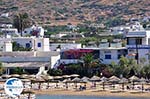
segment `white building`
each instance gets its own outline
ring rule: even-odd
[[[15,36],[19,36],[18,31],[15,27],[14,29],[12,24],[0,24],[0,32],[2,32],[4,36],[8,35]]]
[[[143,29],[143,27],[138,23],[134,24],[136,25],[131,26],[131,28],[127,34],[126,35],[127,41],[128,57],[132,57],[131,56],[137,60],[137,63],[140,63],[140,59],[145,58],[147,63],[149,62],[148,56],[150,52],[150,30],[147,30]]]
[[[21,34],[24,36],[28,36],[28,35],[32,36],[43,37],[44,35],[44,28],[43,28],[40,26],[33,25],[32,27],[24,29],[23,33]]]
[[[52,38],[56,38],[65,39],[75,39],[84,38],[84,35],[81,34],[76,32],[63,32],[53,35],[51,35]]]
[[[13,36],[12,41],[15,42],[20,45],[26,48],[30,48],[34,51],[50,51],[49,44],[49,38],[42,38],[38,37],[40,38],[32,37],[14,37]]]
[[[55,51],[59,49],[61,50],[68,49],[77,49],[81,48],[81,44],[75,43],[51,43],[50,45],[50,49],[51,51]]]
[[[34,72],[39,75],[44,72],[48,72],[46,71],[50,68],[53,68],[58,60],[60,59],[60,57],[59,53],[55,51],[54,53],[54,51],[48,52],[40,52],[38,51],[34,52],[29,51],[27,52],[0,52],[0,61],[4,63],[3,64],[6,68],[6,73],[9,74],[10,74],[12,68],[13,69],[15,67],[19,67],[24,69],[25,70],[31,71]]]
[[[1,51],[6,52],[12,52],[12,42],[10,38],[0,38],[0,53]]]
[[[127,30],[131,29],[130,28],[129,26],[117,26],[119,27],[115,27],[111,28],[111,33],[114,35],[124,34],[126,31]]]

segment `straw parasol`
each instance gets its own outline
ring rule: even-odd
[[[77,77],[75,78],[71,81],[75,83],[75,86],[77,90],[77,83],[80,83],[81,81],[81,79]]]
[[[32,80],[28,79],[21,79],[22,82],[30,82]]]
[[[100,81],[100,77],[96,76],[92,76],[94,77],[91,77],[90,81],[95,81],[93,82]]]
[[[55,80],[59,80],[63,78],[60,76],[55,76],[53,77]]]
[[[108,78],[107,78],[103,76],[101,79],[100,77],[100,79],[103,84],[103,90],[105,90],[105,82],[107,82]]]
[[[90,78],[90,81],[94,82],[94,87],[96,87],[96,82],[100,81],[100,77],[96,76],[94,76]]]
[[[21,78],[28,78],[29,75],[25,74],[20,75]]]
[[[144,89],[144,84],[146,83],[146,79],[142,77],[140,80],[142,89],[142,93]]]
[[[127,83],[128,83],[128,79],[127,79],[123,77],[123,78],[120,79],[119,83],[123,84],[122,85],[122,90],[124,90],[124,84]]]
[[[139,82],[141,80],[136,76],[134,75],[128,79],[132,82],[134,81],[135,82]]]
[[[36,75],[28,75],[28,77],[35,78],[36,78]]]
[[[84,82],[89,82],[90,78],[89,78],[85,76],[81,78],[81,81]]]
[[[132,89],[134,89],[134,84],[135,86],[134,82],[139,82],[140,80],[137,76],[134,75],[128,79],[133,83],[133,85]]]
[[[79,77],[79,75],[77,74],[73,74],[69,76],[73,77]]]
[[[32,78],[30,77],[27,79],[31,80],[31,89],[32,87],[32,83],[35,83],[36,82],[36,78]]]
[[[41,89],[41,83],[45,82],[44,78],[43,78],[40,76],[36,78],[36,82],[40,83],[39,84],[38,88]]]
[[[84,84],[85,90],[86,88],[86,83],[88,83],[90,78],[89,78],[85,76],[81,78],[81,82],[85,83]]]
[[[81,79],[77,77],[73,79],[72,82],[80,82],[81,80]]]
[[[20,75],[18,74],[11,74],[11,77],[20,77]]]
[[[49,82],[53,80],[53,76],[47,75],[43,77],[45,78],[44,79],[48,82],[47,85],[47,90],[49,87]]]
[[[113,88],[115,88],[115,84],[119,82],[121,80],[117,77],[115,76],[113,76],[109,78],[109,83],[110,81],[113,85]]]
[[[117,83],[121,80],[118,78],[119,77],[113,76],[109,78],[109,82],[113,83]]]
[[[68,83],[72,81],[70,79],[66,79],[61,82],[65,83],[66,89],[68,89]]]
[[[5,78],[10,78],[11,76],[12,75],[4,74],[0,77]]]
[[[70,78],[72,76],[66,75],[61,76],[64,78]]]

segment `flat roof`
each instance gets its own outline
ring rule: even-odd
[[[50,66],[50,62],[21,62],[19,63],[2,63],[4,67],[21,67],[28,68],[37,67],[46,66]]]

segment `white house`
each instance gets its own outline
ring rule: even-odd
[[[15,27],[14,29],[12,24],[0,24],[0,32],[2,32],[4,36],[9,35],[14,36],[18,36],[18,31]]]
[[[146,63],[150,62],[149,61],[148,57],[149,59],[150,47],[150,30],[146,30],[138,23],[134,24],[136,25],[132,25],[129,31],[126,35],[127,41],[127,46],[126,46],[128,50],[128,57],[131,57],[136,59],[138,64],[139,62],[140,64],[140,59],[144,58],[146,59]]]
[[[44,38],[38,37],[40,38],[32,37],[14,37],[13,36],[12,41],[15,42],[20,45],[26,48],[30,48],[34,51],[50,51],[49,44],[49,38]]]
[[[42,73],[46,72],[49,68],[53,68],[57,62],[60,58],[60,57],[59,53],[55,51],[54,53],[54,51],[44,52],[38,51],[34,52],[29,51],[27,52],[0,52],[0,61],[4,63],[3,64],[6,68],[6,73],[9,74],[10,74],[12,68],[13,69],[15,67],[19,67],[25,70],[32,72],[34,72],[39,75]]]
[[[23,33],[21,34],[24,36],[28,36],[29,35],[33,36],[42,37],[44,36],[44,28],[43,28],[40,26],[33,25],[32,27],[24,29]]]
[[[65,49],[77,49],[81,48],[81,44],[77,43],[50,43],[50,50],[52,51],[56,51],[58,49],[64,50]]]

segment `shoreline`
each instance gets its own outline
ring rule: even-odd
[[[37,94],[40,95],[61,95],[76,96],[89,96],[104,97],[135,97],[144,98],[148,98],[150,97],[150,93],[148,92],[143,92],[145,93],[140,92],[136,92],[134,93],[133,91],[133,93],[125,91],[126,92],[121,92],[113,91],[115,92],[111,91],[113,92],[109,91],[105,91],[97,90],[98,91],[94,90],[86,90],[82,91],[68,90],[58,90],[60,89],[55,90],[49,89],[51,90],[36,90],[32,91],[37,95]]]

